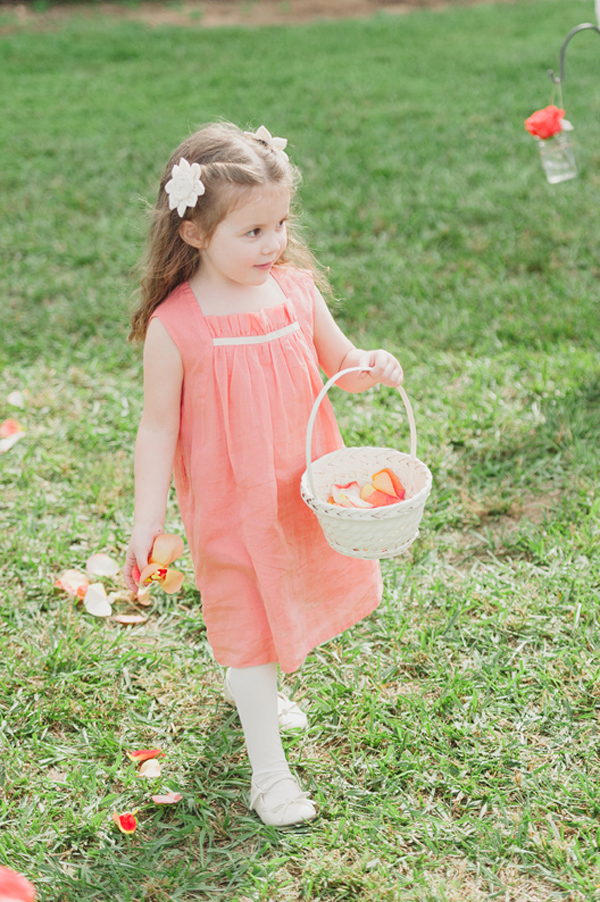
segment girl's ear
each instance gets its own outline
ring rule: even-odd
[[[179,229],[179,234],[183,241],[189,245],[201,249],[205,243],[204,238],[196,222],[192,220],[185,220],[181,225]]]

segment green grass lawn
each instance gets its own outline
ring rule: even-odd
[[[35,881],[42,902],[162,902],[166,900],[431,902],[600,900],[599,433],[600,39],[592,32],[576,36],[568,48],[564,103],[574,129],[579,178],[549,187],[523,119],[550,101],[549,67],[557,69],[560,44],[570,28],[593,17],[592,0],[522,0],[518,2],[293,27],[219,30],[156,28],[77,14],[51,31],[16,25],[4,11],[0,36],[0,419],[19,418],[27,435],[0,459],[0,724],[0,859]],[[58,575],[101,550],[122,561],[132,519],[132,448],[141,404],[140,353],[127,344],[129,294],[159,173],[174,146],[195,126],[219,116],[284,135],[305,178],[301,190],[306,235],[331,275],[340,323],[359,345],[385,345],[401,357],[417,421],[420,456],[434,472],[434,487],[417,544],[406,557],[383,563],[386,595],[377,614],[314,653],[286,685],[310,712],[310,732],[287,743],[290,760],[321,807],[313,826],[280,832],[264,827],[244,806],[250,772],[236,715],[222,700],[222,674],[210,655],[187,554],[185,588],[174,599],[157,591],[146,624],[130,629],[91,617],[53,586]],[[383,389],[368,396],[334,396],[347,442],[406,447],[408,440],[396,393]],[[161,779],[140,780],[124,751],[152,746],[166,751]],[[131,838],[116,831],[111,812],[137,808],[140,827]],[[176,807],[157,807],[148,795],[173,788],[185,796]],[[173,500],[166,527],[183,529]],[[16,389],[24,393],[23,409],[7,402]]]

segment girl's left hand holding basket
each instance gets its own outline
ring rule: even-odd
[[[401,365],[395,357],[384,349],[380,349],[372,351],[357,350],[349,353],[344,360],[341,369],[354,366],[364,367],[365,372],[358,374],[358,380],[363,381],[360,390],[370,386],[364,384],[365,379],[369,378],[372,384],[380,383],[397,389],[403,381],[403,371]]]

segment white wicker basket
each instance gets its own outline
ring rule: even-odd
[[[301,497],[317,516],[330,547],[347,556],[365,559],[378,559],[397,555],[407,550],[416,539],[425,504],[431,490],[432,476],[427,466],[416,458],[416,427],[410,402],[403,388],[397,388],[405,405],[410,431],[410,453],[406,454],[389,448],[365,447],[344,447],[311,462],[313,426],[321,403],[331,386],[345,374],[365,370],[357,366],[337,372],[323,387],[315,401],[308,422],[306,440],[306,470],[301,479]],[[406,492],[405,499],[397,504],[369,509],[345,508],[327,502],[334,484],[344,484],[356,480],[360,484],[369,482],[374,474],[387,466],[398,475]]]

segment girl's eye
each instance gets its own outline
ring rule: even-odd
[[[257,237],[260,233],[260,228],[256,228],[251,230],[246,234],[251,237]]]

